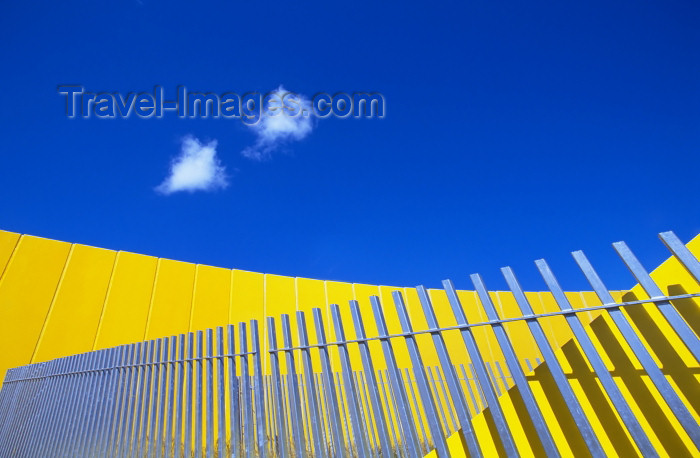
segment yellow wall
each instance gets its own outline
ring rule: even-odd
[[[0,231],[0,378],[7,368],[82,352],[256,319],[260,321],[261,339],[265,347],[268,338],[264,317],[291,314],[294,340],[297,344],[295,311],[305,311],[311,342],[316,341],[312,308],[321,308],[328,339],[335,337],[328,304],[340,304],[347,337],[352,338],[354,334],[348,301],[356,298],[360,303],[368,335],[376,334],[376,327],[368,297],[377,294],[382,301],[390,332],[399,332],[400,328],[390,295],[395,289],[403,292],[416,329],[426,324],[414,289],[296,278],[204,266],[119,251],[114,251]],[[533,359],[540,356],[522,322],[506,325],[515,342],[520,357]],[[444,290],[429,290],[441,326],[455,324]],[[483,328],[476,331],[477,339],[484,350],[486,360],[502,358],[490,330]],[[473,291],[459,291],[470,321],[483,320],[485,316]],[[514,301],[510,292],[494,294],[494,303],[505,316],[515,316]],[[528,293],[536,311],[549,310],[553,302],[549,293]],[[456,333],[448,333],[446,339],[456,359],[467,359],[461,340]],[[588,293],[569,293],[575,306],[597,305],[596,295]],[[396,342],[395,352],[400,364],[408,366],[408,354],[404,342]],[[555,343],[561,344],[569,340],[568,330],[552,330]],[[427,345],[425,357],[425,364],[437,364],[437,358]],[[353,364],[359,369],[360,358],[355,347],[350,349]],[[339,358],[334,348],[330,355],[335,368],[339,366]],[[381,354],[378,342],[371,342],[372,354]],[[278,343],[282,342],[281,328],[277,323]],[[423,335],[418,341],[427,343],[430,339]],[[314,354],[314,366],[320,363]],[[383,358],[377,358],[381,370]],[[551,318],[552,323],[563,318]]]

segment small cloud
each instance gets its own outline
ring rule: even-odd
[[[295,114],[291,115],[285,110],[278,111],[273,115],[267,108],[262,114],[258,122],[247,126],[256,134],[256,141],[254,145],[243,150],[241,154],[248,159],[260,161],[270,159],[272,154],[286,144],[292,141],[300,141],[310,134],[314,127],[312,112],[311,101],[300,94],[294,94],[298,107],[295,107]],[[290,92],[281,87],[271,93],[282,99]]]
[[[171,161],[170,174],[155,190],[160,193],[166,195],[181,191],[211,191],[227,187],[228,183],[225,170],[216,155],[217,141],[213,140],[205,144],[201,143],[198,139],[192,136],[187,136],[182,139],[181,151],[179,155]]]

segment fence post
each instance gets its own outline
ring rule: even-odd
[[[156,429],[158,421],[158,411],[161,398],[161,378],[163,369],[161,364],[164,350],[164,340],[160,338],[155,340],[156,344],[156,355],[153,364],[153,378],[152,395],[150,396],[151,408],[150,421],[147,439],[148,443],[146,449],[149,457],[159,445],[156,437]]]
[[[269,355],[272,373],[272,380],[278,404],[275,414],[277,421],[278,453],[283,458],[288,457],[287,446],[287,430],[285,414],[283,406],[284,400],[282,392],[281,377],[278,358],[276,334],[275,321],[273,317],[268,317],[267,322],[269,349],[270,353]]]
[[[174,441],[173,434],[173,427],[175,412],[175,404],[176,378],[177,374],[176,370],[178,365],[175,361],[178,361],[177,346],[178,340],[177,336],[171,336],[170,341],[168,369],[168,377],[167,381],[168,391],[168,396],[167,407],[165,417],[165,430],[163,438],[164,456],[171,456],[175,453],[171,451],[171,441]]]
[[[197,331],[196,336],[196,380],[195,403],[195,428],[194,451],[195,458],[201,458],[203,450],[203,410],[203,357],[204,335],[202,331]]]
[[[296,418],[292,418],[292,427],[297,458],[302,458],[306,451],[304,436],[303,418],[294,357],[293,350],[285,350],[287,370],[291,383],[287,383],[290,395],[290,400],[291,410]],[[281,322],[283,339],[283,344],[285,348],[293,348],[290,322],[288,314],[282,314],[280,318]]]
[[[299,342],[301,349],[302,362],[304,367],[304,372],[306,391],[310,414],[314,448],[313,450],[314,456],[326,458],[326,447],[322,440],[321,425],[322,419],[317,398],[317,392],[314,377],[313,366],[309,348],[308,349],[309,342],[306,323],[305,316],[303,311],[296,311]]]
[[[178,357],[179,361],[177,365],[178,367],[177,396],[175,412],[175,432],[173,440],[173,454],[175,458],[179,458],[181,441],[183,440],[183,400],[186,374],[185,370],[186,366],[185,340],[186,336],[183,333],[177,336],[178,342]]]
[[[338,410],[338,401],[330,363],[328,347],[326,345],[326,338],[324,325],[320,308],[313,308],[313,312],[317,341],[319,345],[319,351],[321,359],[322,369],[322,375],[324,383],[324,393],[326,394],[328,415],[331,435],[337,457],[343,455],[344,449],[344,441],[341,426],[341,421]]]
[[[184,458],[190,458],[192,451],[192,437],[193,433],[192,424],[193,420],[192,413],[193,399],[194,357],[195,355],[194,350],[195,344],[194,337],[194,333],[190,332],[187,335],[187,352],[186,371],[185,404],[184,409],[185,413],[184,422]]]
[[[366,457],[369,452],[365,440],[361,426],[360,408],[352,377],[353,374],[347,344],[345,344],[346,338],[339,307],[337,304],[332,304],[331,309],[335,330],[335,338],[339,342],[338,349],[340,356],[346,396],[352,423],[353,435],[355,439],[358,456],[360,458]]]
[[[262,358],[258,322],[257,320],[251,320],[251,339],[255,370],[254,378],[256,417],[256,426],[258,446],[259,453],[259,457],[264,458],[267,454],[265,444],[264,397],[264,391],[262,373]]]
[[[350,307],[356,336],[366,378],[373,415],[369,414],[371,419],[373,416],[379,438],[382,453],[388,457],[391,452],[391,444],[387,427],[387,420],[382,404],[379,393],[379,386],[377,383],[376,374],[372,360],[368,344],[364,339],[366,339],[366,333],[358,302],[355,300],[350,300]]]
[[[239,326],[239,339],[241,359],[241,405],[244,410],[244,428],[243,445],[246,456],[249,458],[254,454],[254,438],[252,422],[252,406],[249,371],[248,353],[247,338],[246,323],[240,321]]]
[[[233,458],[237,458],[240,452],[241,436],[239,404],[239,397],[240,393],[236,368],[235,343],[235,334],[233,325],[227,325],[227,332],[228,352],[229,356],[228,363],[229,390],[230,416],[231,420],[230,425],[230,454]]]
[[[156,435],[157,439],[155,444],[156,450],[156,458],[161,458],[165,447],[167,447],[164,437],[164,432],[166,420],[166,412],[170,404],[166,404],[166,391],[169,385],[169,379],[172,375],[170,369],[170,359],[175,357],[171,353],[171,338],[165,337],[163,340],[163,352],[161,360],[161,377],[158,424],[158,427]],[[167,450],[164,454],[168,455]]]

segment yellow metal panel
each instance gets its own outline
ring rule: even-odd
[[[9,232],[4,231],[0,231],[0,278],[2,278],[3,273],[8,262],[20,238],[20,234]]]
[[[189,327],[189,331],[201,330],[228,325],[231,295],[231,270],[201,265],[196,265],[196,272],[192,310]]]
[[[70,249],[70,244],[29,236],[22,236],[0,282],[0,350],[0,373],[4,378],[5,369],[29,363],[36,346],[39,335],[43,326]]]
[[[239,270],[232,270],[231,304],[231,309],[229,315],[229,322],[236,325],[236,341],[235,343],[236,351],[240,351],[239,329],[238,325],[241,321],[247,323],[251,320],[258,320],[259,329],[262,333],[264,321],[264,274]],[[250,339],[248,339],[248,350],[251,349]],[[264,365],[267,358],[263,358]],[[236,367],[240,370],[240,364]]]
[[[95,342],[94,349],[101,349],[129,343],[139,342],[143,340],[153,287],[157,263],[157,258],[126,252],[118,252],[116,261]]]
[[[168,336],[188,331],[192,304],[195,268],[193,264],[165,259],[159,259],[155,285],[146,330],[145,340]]]
[[[253,319],[262,321],[264,316],[264,274],[240,270],[232,270],[232,276],[231,299],[231,309],[229,313],[229,323],[247,322]]]
[[[42,332],[34,357],[33,362],[44,361],[64,356],[92,350],[97,330],[117,252],[80,245],[73,245],[66,267]]]

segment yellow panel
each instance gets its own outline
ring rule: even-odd
[[[312,308],[320,308],[324,311],[327,310],[326,303],[325,282],[321,280],[316,280],[304,278],[297,278],[297,306],[299,311],[303,311],[307,325],[307,333],[310,342],[316,342],[316,333],[313,325]],[[320,371],[322,369],[319,356],[317,351],[311,351],[312,364],[315,371]],[[295,345],[299,345],[298,330],[298,323],[295,316],[291,319],[293,328],[292,337]],[[300,368],[301,357],[299,351],[294,356],[300,362],[296,365]]]
[[[94,349],[101,349],[131,343],[143,341],[152,292],[157,263],[157,258],[125,252],[118,252],[116,261],[95,342]]]
[[[64,356],[92,350],[110,279],[117,252],[75,244],[72,250],[61,281],[42,332],[33,362],[44,361]]]
[[[188,331],[192,304],[195,268],[193,264],[165,259],[159,259],[151,307],[147,324],[145,338],[146,340],[178,334]]]
[[[278,348],[283,346],[283,342],[282,325],[280,319],[280,315],[285,314],[294,315],[296,308],[296,302],[295,279],[291,277],[267,274],[265,277],[265,321],[261,329],[261,333],[260,337],[263,348],[267,349],[269,341],[267,325],[267,317],[273,317],[275,320],[277,343]],[[280,370],[282,374],[287,373],[286,364],[286,358],[283,353],[279,353],[279,360]]]
[[[43,326],[70,249],[71,244],[28,236],[22,236],[0,282],[0,356],[0,374],[4,377],[5,369],[29,363],[36,346],[39,335]]]
[[[196,266],[195,288],[189,330],[194,331],[228,325],[231,295],[230,291],[231,285],[231,270],[201,265]]]
[[[3,273],[8,262],[20,238],[20,234],[9,232],[4,231],[0,231],[0,278],[2,278]]]
[[[229,315],[229,322],[235,324],[236,336],[236,352],[240,351],[239,324],[241,321],[247,323],[251,320],[258,320],[259,332],[262,332],[262,328],[264,321],[264,275],[259,273],[237,270],[232,270],[231,309]],[[250,339],[247,340],[249,352],[251,348]],[[250,332],[248,328],[247,336]]]
[[[264,275],[259,273],[251,272],[240,270],[232,270],[231,309],[229,315],[229,323],[247,322],[253,319],[262,321],[264,316]]]

